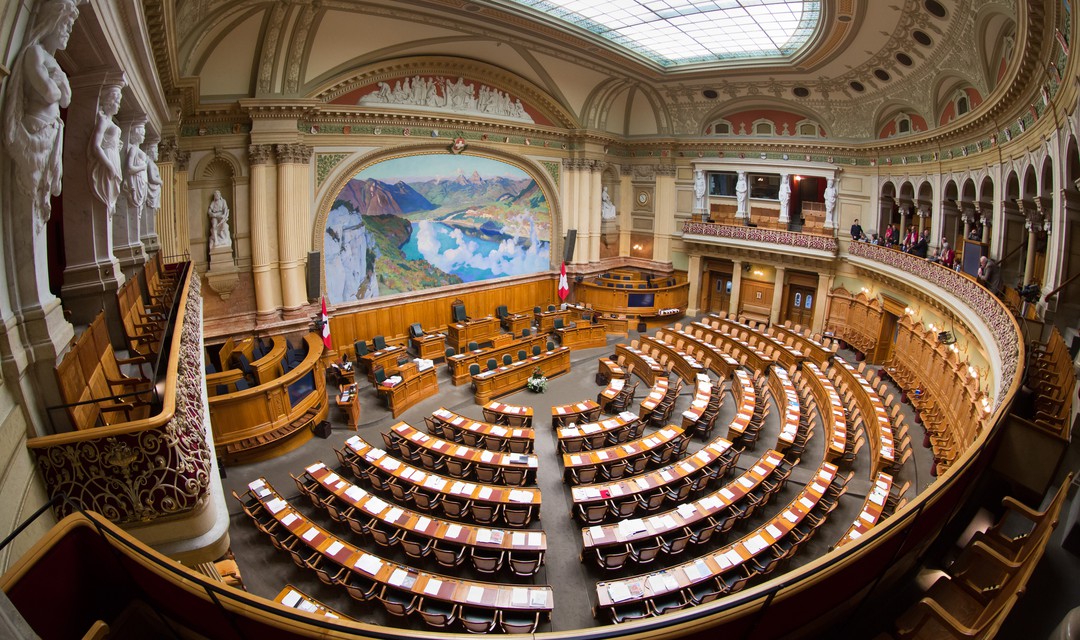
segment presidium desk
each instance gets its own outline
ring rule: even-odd
[[[475,390],[475,402],[483,405],[493,398],[501,396],[523,388],[535,370],[539,368],[543,375],[548,378],[570,371],[570,349],[566,347],[559,347],[493,370],[480,373],[472,377]]]

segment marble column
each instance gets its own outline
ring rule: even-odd
[[[282,305],[286,314],[298,312],[307,304],[306,283],[306,253],[310,245],[310,222],[308,213],[311,205],[310,170],[311,148],[300,143],[276,145],[275,150],[278,162],[278,237],[281,279]]]
[[[770,311],[770,325],[778,324],[783,302],[783,293],[785,285],[786,275],[786,267],[779,266],[774,270],[776,271],[772,301],[772,305]]]
[[[155,217],[160,251],[163,257],[169,257],[176,256],[180,253],[177,249],[177,211],[175,201],[175,168],[173,160],[175,149],[175,139],[167,138],[158,144],[159,159],[157,163],[158,171],[161,177],[161,187],[160,206]]]
[[[702,270],[702,255],[695,253],[689,255],[688,269],[687,272],[689,283],[689,289],[687,315],[692,316],[698,315],[701,290]]]
[[[574,159],[564,159],[562,165],[564,170],[563,179],[563,202],[565,202],[562,232],[564,237],[570,229],[576,230],[578,236],[573,253],[570,257],[570,263],[577,264],[587,263],[587,252],[583,247],[583,243],[580,238],[582,232],[579,221],[580,210],[581,173],[579,169],[580,160]],[[561,262],[563,256],[554,256],[555,262]],[[565,256],[565,245],[562,250]]]
[[[823,330],[825,325],[826,309],[828,298],[828,293],[830,290],[833,276],[819,273],[817,286],[815,296],[814,309],[812,323],[812,332],[819,335]]]
[[[113,252],[113,217],[122,215],[115,201],[111,207],[94,190],[95,177],[92,165],[103,175],[105,167],[100,163],[88,163],[88,156],[99,121],[99,105],[106,104],[110,92],[117,96],[126,83],[123,71],[111,70],[81,75],[71,79],[73,96],[66,120],[64,159],[64,235],[66,263],[62,293],[65,308],[71,312],[71,321],[77,324],[88,324],[104,308],[114,344],[123,344],[121,321],[116,303],[116,292],[126,279]],[[121,139],[117,132],[113,142],[119,164]],[[112,197],[122,200],[118,181]],[[102,112],[102,123],[108,123],[113,119]]]
[[[176,212],[175,217],[176,228],[175,235],[176,243],[174,255],[181,255],[190,256],[190,230],[188,185],[190,152],[185,150],[177,149],[174,155],[174,200]],[[198,215],[204,215],[201,210]]]
[[[1038,279],[1035,274],[1036,250],[1038,239],[1039,226],[1037,222],[1029,217],[1025,223],[1025,227],[1028,233],[1025,264],[1023,278],[1023,284],[1028,285],[1033,283]]]
[[[277,235],[274,231],[276,224],[273,208],[273,194],[271,180],[273,153],[272,145],[250,145],[248,159],[251,172],[250,195],[251,231],[252,235],[252,265],[257,318],[265,320],[276,320],[282,303],[282,289],[278,261]]]
[[[620,168],[620,201],[623,205],[618,212],[619,228],[619,256],[629,256],[631,247],[632,211],[635,205],[635,200],[632,179],[632,167],[623,164]]]
[[[730,296],[728,312],[730,317],[737,317],[739,308],[739,301],[741,293],[741,282],[743,267],[743,262],[739,260],[733,260],[732,287]]]
[[[899,205],[900,223],[900,237],[899,242],[902,243],[907,234],[908,220],[908,205]]]
[[[668,165],[657,165],[656,170],[656,186],[654,202],[654,223],[653,260],[659,262],[671,262],[671,239],[674,232],[674,227],[676,202],[675,185],[676,170],[674,166]]]

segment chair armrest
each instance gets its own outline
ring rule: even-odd
[[[1033,510],[1010,496],[1006,496],[1002,501],[1002,505],[1007,509],[1019,513],[1035,523],[1041,521],[1047,514]]]

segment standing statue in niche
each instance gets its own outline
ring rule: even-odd
[[[602,220],[614,220],[616,217],[616,208],[611,199],[607,186],[605,185],[602,190],[601,203],[601,216]]]
[[[229,209],[226,201],[221,195],[220,190],[215,190],[207,212],[211,222],[209,242],[211,250],[231,247],[231,237],[228,223]]]
[[[695,211],[702,214],[706,209],[706,178],[703,170],[696,170],[694,176]]]
[[[148,159],[147,166],[147,184],[146,207],[152,212],[160,208],[160,200],[162,184],[162,179],[156,163],[158,159],[158,143],[155,142],[147,145],[146,150],[146,154]]]
[[[95,126],[89,142],[88,155],[90,170],[91,191],[105,206],[110,217],[115,213],[116,203],[120,195],[122,179],[121,171],[120,142],[121,129],[112,121],[120,108],[122,85],[118,84],[103,85],[99,97],[99,107]]]
[[[789,175],[785,173],[781,175],[778,197],[779,201],[779,222],[788,222],[790,218],[789,210],[791,191]]]
[[[41,233],[51,214],[50,197],[61,195],[62,169],[63,122],[59,110],[70,105],[71,89],[67,77],[54,57],[56,51],[65,49],[78,14],[77,3],[72,0],[45,0],[40,3],[34,23],[28,32],[25,46],[16,59],[8,82],[4,115],[4,141],[14,162],[16,191],[23,197],[16,199],[16,212],[27,206],[33,215],[35,233]]]
[[[830,228],[834,226],[834,213],[837,195],[834,178],[829,178],[824,192],[825,208],[825,224],[826,228]]]
[[[748,211],[747,207],[748,185],[745,171],[738,171],[738,180],[736,185],[737,209],[737,216],[745,216]]]
[[[138,212],[141,218],[142,208],[146,201],[148,190],[148,157],[141,147],[145,139],[145,125],[141,123],[135,123],[130,130],[128,142],[125,150],[124,179],[124,189],[126,193],[129,206]]]

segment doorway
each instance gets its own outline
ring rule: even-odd
[[[786,309],[785,318],[794,325],[800,325],[804,327],[811,326],[813,321],[816,288],[806,286],[789,284],[788,304]]]
[[[708,311],[713,313],[717,313],[729,310],[732,286],[732,274],[728,273],[710,272],[710,277],[709,279],[711,284],[709,292]]]

